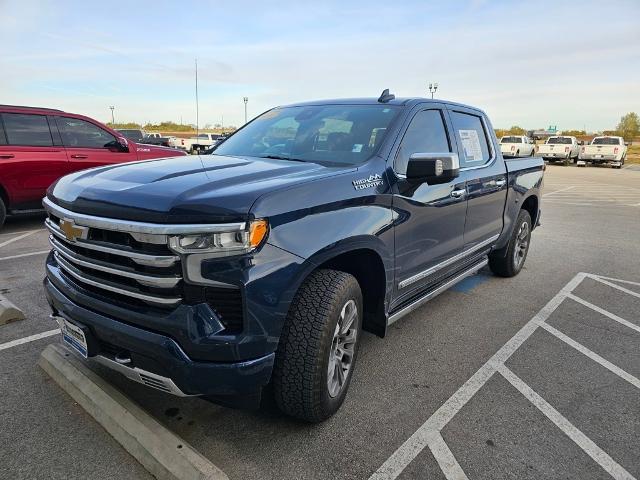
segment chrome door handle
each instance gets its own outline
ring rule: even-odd
[[[451,191],[450,195],[454,198],[459,198],[463,197],[466,193],[466,189],[458,189]]]
[[[495,185],[498,187],[502,187],[506,184],[506,180],[502,179],[495,181]]]

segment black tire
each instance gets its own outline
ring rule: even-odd
[[[6,207],[1,197],[0,200],[0,229],[1,229],[6,219],[7,213]]]
[[[512,277],[518,274],[521,270],[525,262],[530,243],[532,225],[532,221],[529,213],[525,210],[520,210],[509,241],[506,247],[489,255],[489,266],[491,270],[495,275],[503,277]],[[518,255],[515,254],[518,249]],[[523,233],[523,229],[527,230]],[[525,243],[523,246],[523,239]]]
[[[356,279],[351,275],[340,271],[324,269],[313,272],[304,282],[297,293],[292,303],[284,325],[276,355],[273,376],[273,394],[277,405],[285,414],[310,422],[320,422],[330,417],[339,409],[345,398],[355,365],[361,333],[363,305],[361,289]],[[332,353],[337,351],[335,337],[343,309],[353,308],[354,303],[356,310],[352,325],[356,333],[350,345],[350,355],[343,354],[343,358],[349,359],[350,366],[343,375],[344,380],[339,389],[332,397],[330,393],[329,376],[330,359],[335,359]],[[336,367],[332,373],[338,375],[338,368],[342,368],[342,364],[333,363]]]

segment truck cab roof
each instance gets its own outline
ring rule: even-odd
[[[412,107],[416,105],[425,103],[444,104],[450,106],[456,106],[475,110],[481,113],[485,112],[475,107],[451,101],[438,99],[431,99],[420,97],[407,97],[395,98],[381,103],[378,98],[370,97],[364,97],[362,98],[343,98],[318,100],[282,105],[276,108],[303,106],[326,105],[378,105],[382,104],[406,107]]]

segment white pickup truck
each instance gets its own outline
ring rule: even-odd
[[[500,140],[500,147],[503,157],[522,157],[533,156],[535,151],[535,144],[526,136],[503,136]]]
[[[177,146],[192,153],[198,153],[205,150],[210,147],[216,144],[222,135],[210,133],[201,133],[193,137],[186,139],[180,139],[180,145]]]
[[[586,166],[587,163],[596,164],[609,164],[615,168],[621,168],[625,160],[627,152],[627,144],[625,144],[623,137],[617,136],[598,136],[593,139],[589,145],[581,146],[577,164],[579,166]]]
[[[576,138],[572,136],[552,136],[543,144],[538,146],[537,154],[546,161],[553,162],[563,162],[565,166],[572,163],[578,158],[580,147]]]

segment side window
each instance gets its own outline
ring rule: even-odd
[[[0,117],[0,145],[6,145],[7,143],[6,137],[5,133],[1,116]]]
[[[102,148],[106,147],[116,141],[115,137],[106,131],[91,123],[78,119],[67,117],[57,117],[57,124],[65,147]]]
[[[482,165],[490,160],[491,156],[486,133],[480,116],[460,112],[452,111],[451,116],[453,126],[461,149],[460,162],[461,168]],[[519,143],[523,142],[519,139]]]
[[[425,110],[418,113],[412,120],[402,140],[395,163],[395,169],[398,174],[406,174],[407,164],[411,155],[415,153],[434,153],[451,152],[451,149],[443,119],[442,114],[440,110]]]
[[[52,138],[48,122],[46,116],[42,115],[20,114],[7,113],[2,115],[5,127],[6,137],[7,143],[11,145],[38,146],[53,146]]]

